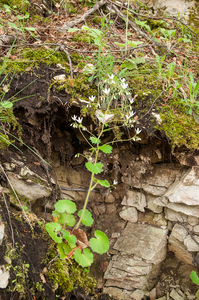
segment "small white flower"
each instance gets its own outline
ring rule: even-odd
[[[89,97],[89,99],[92,103],[95,99],[95,95],[94,97],[93,95]]]
[[[132,105],[135,100],[134,98],[133,98],[129,98],[129,101]]]
[[[136,134],[139,134],[142,130],[138,128],[136,130]]]
[[[83,119],[83,116],[82,118],[78,117],[77,122],[81,124]]]
[[[107,96],[110,92],[110,88],[107,89],[106,87],[103,91]]]
[[[126,79],[124,78],[122,78],[121,81],[123,83],[125,83]]]
[[[114,75],[113,74],[109,75],[108,73],[108,77],[112,80],[114,77]]]
[[[117,185],[118,181],[114,180],[113,183],[113,185]]]
[[[128,88],[128,83],[121,83],[122,88],[124,89]]]
[[[75,122],[77,120],[77,116],[75,115],[72,117],[71,117]]]
[[[130,117],[134,116],[136,112],[131,111],[129,112],[130,116]]]

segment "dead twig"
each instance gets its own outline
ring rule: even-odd
[[[147,40],[160,47],[166,49],[166,46],[161,44],[154,40],[148,35],[139,28],[135,23],[130,20],[128,20],[129,27],[130,25],[136,33],[137,31],[137,34],[143,37]],[[126,16],[121,12],[120,11],[116,6],[117,5],[113,4],[112,7],[115,12],[120,15],[120,16],[126,23],[127,19]]]
[[[76,25],[80,23],[85,21],[88,16],[92,14],[102,6],[107,3],[107,0],[102,0],[98,2],[92,7],[92,8],[87,11],[80,17],[64,24],[62,27],[57,28],[57,30],[62,31],[69,30],[67,29],[71,28]]]
[[[60,44],[60,50],[62,51],[67,55],[69,63],[70,69],[70,76],[72,80],[73,78],[73,70],[72,63],[69,53],[65,48],[64,46]]]

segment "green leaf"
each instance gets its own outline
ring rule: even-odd
[[[86,267],[91,265],[93,261],[93,255],[88,248],[86,248],[82,251],[84,252],[82,254],[80,249],[76,249],[74,253],[74,258],[78,264],[82,266],[82,267]]]
[[[194,271],[192,271],[190,277],[193,283],[194,283],[198,285],[199,285],[199,278],[196,272]]]
[[[99,146],[99,148],[102,152],[107,153],[111,153],[112,151],[112,146],[108,145],[101,145],[103,146]]]
[[[95,238],[91,238],[89,242],[90,244],[91,249],[95,252],[102,254],[108,251],[109,249],[109,241],[106,235],[101,231],[97,230],[98,231],[95,231],[96,240]]]
[[[66,257],[68,253],[72,250],[66,243],[61,243],[57,245],[58,251],[60,255],[61,260],[62,259]]]
[[[135,41],[128,41],[128,45],[131,47],[136,47],[141,44],[143,44],[143,42]]]
[[[77,239],[74,235],[71,235],[68,231],[64,230],[62,230],[61,233],[63,234],[63,238],[68,242],[71,248],[72,248],[76,247],[76,243]]]
[[[46,229],[49,234],[53,240],[57,243],[61,243],[62,241],[62,237],[60,237],[56,234],[61,231],[62,228],[60,224],[59,223],[55,223],[51,222],[46,224]]]
[[[136,59],[135,58],[135,63],[138,64],[144,64],[145,62],[145,58],[144,57],[140,57]]]
[[[95,137],[90,137],[91,142],[94,144],[100,144],[101,141],[97,138]]]
[[[15,29],[19,30],[20,31],[24,31],[22,29],[18,28],[16,24],[8,22],[8,25]]]
[[[3,101],[5,102],[1,102],[1,105],[2,107],[7,109],[13,107],[13,103],[9,101]]]
[[[86,168],[91,172],[95,174],[99,174],[99,173],[103,172],[103,168],[102,170],[103,164],[101,163],[96,163],[95,165],[90,162],[87,162],[86,164]]]
[[[30,31],[35,31],[37,30],[33,27],[25,27],[25,30]]]
[[[82,218],[82,223],[86,226],[90,226],[92,225],[94,221],[92,217],[92,214],[86,209],[84,213],[83,220]],[[78,213],[78,216],[81,217],[83,209],[82,211],[81,209]]]
[[[72,214],[62,213],[61,214],[58,221],[60,224],[66,224],[71,227],[75,225],[75,219],[73,215]]]
[[[106,180],[98,180],[98,183],[102,186],[109,188],[110,186],[109,182]]]
[[[69,32],[73,33],[74,32],[79,31],[79,29],[77,28],[69,28],[68,31]]]
[[[72,214],[76,211],[76,207],[75,203],[69,200],[62,199],[64,200],[59,200],[54,206],[56,211],[60,213],[62,213],[66,212],[70,214],[71,212]]]

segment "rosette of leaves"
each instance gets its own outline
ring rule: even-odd
[[[53,212],[53,222],[47,223],[45,228],[53,240],[57,243],[57,248],[61,258],[65,258],[69,260],[73,257],[77,263],[83,267],[87,267],[91,265],[93,261],[93,254],[90,249],[95,252],[102,254],[109,250],[109,242],[107,236],[102,232],[98,230],[95,231],[95,238],[92,238],[88,241],[86,233],[80,229],[69,230],[67,227],[73,227],[75,224],[75,220],[74,213],[77,211],[75,203],[66,199],[60,200],[54,205],[55,209]],[[91,226],[94,221],[91,214],[87,209],[85,211],[82,222],[85,226]],[[81,209],[77,215],[81,218],[82,211]]]

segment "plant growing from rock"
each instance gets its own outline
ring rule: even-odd
[[[74,214],[76,211],[76,205],[71,201],[66,199],[58,201],[55,205],[55,210],[53,213],[54,222],[49,223],[46,225],[46,229],[53,240],[57,243],[57,247],[60,257],[70,259],[72,256],[81,266],[85,267],[90,266],[93,261],[93,255],[89,248],[93,251],[102,254],[108,251],[109,247],[109,243],[108,239],[104,233],[98,230],[95,231],[95,238],[91,238],[89,241],[85,232],[81,229],[79,227],[81,223],[86,226],[91,226],[94,221],[90,212],[86,209],[90,195],[93,189],[98,185],[108,188],[112,187],[111,186],[108,180],[100,180],[97,175],[103,172],[103,163],[99,161],[99,153],[110,154],[112,151],[112,146],[108,144],[102,144],[101,139],[105,132],[112,130],[109,126],[110,122],[114,122],[115,115],[117,114],[117,109],[110,108],[113,106],[117,107],[116,103],[121,102],[122,110],[122,114],[120,111],[120,121],[116,117],[115,121],[120,122],[122,126],[126,126],[132,128],[134,125],[134,121],[133,117],[135,113],[132,110],[132,105],[133,101],[128,90],[128,85],[125,79],[118,79],[113,74],[109,74],[100,89],[100,95],[99,100],[92,96],[89,97],[90,101],[89,107],[93,106],[97,120],[98,118],[98,135],[96,136],[89,131],[82,123],[84,118],[75,116],[72,117],[74,122],[71,127],[78,128],[90,147],[90,153],[84,157],[88,160],[85,165],[87,170],[91,172],[91,177],[87,195],[84,204],[83,209],[78,212],[79,219],[75,226],[75,219]],[[140,139],[136,136],[142,131],[137,128],[133,140]],[[89,141],[86,139],[84,131],[87,131],[90,135]],[[72,227],[73,229],[68,230],[68,227]],[[129,108],[127,113],[127,107]]]

